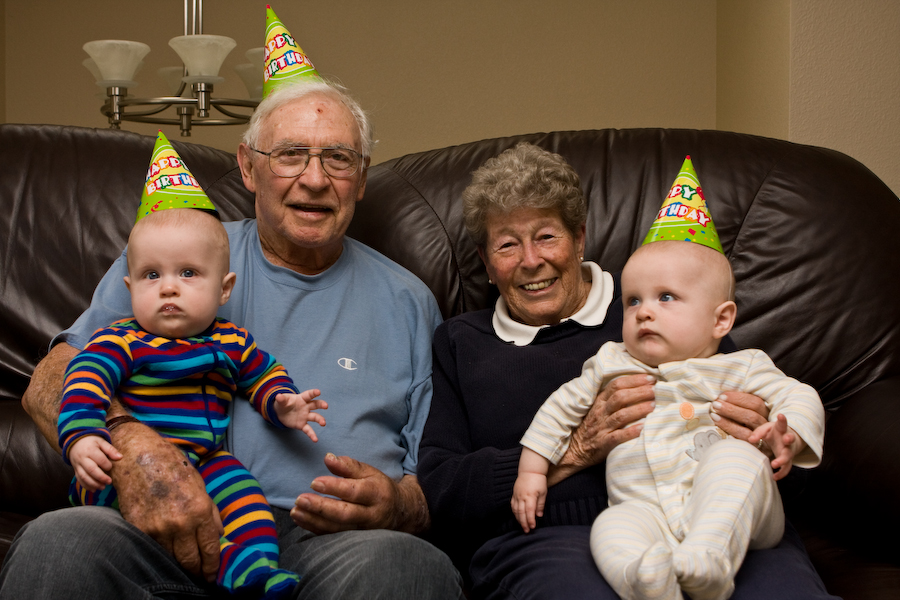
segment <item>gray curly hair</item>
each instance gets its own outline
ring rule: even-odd
[[[556,209],[566,228],[575,235],[586,221],[587,206],[578,175],[563,157],[526,142],[522,142],[488,161],[473,173],[472,183],[463,191],[463,210],[466,229],[478,248],[484,248],[487,241],[487,227],[486,220],[489,213],[510,213],[521,208]]]
[[[372,127],[368,116],[356,100],[351,97],[346,89],[341,85],[323,80],[310,79],[287,84],[282,84],[262,101],[253,113],[242,139],[244,144],[256,148],[262,131],[262,125],[273,112],[284,105],[312,94],[322,95],[337,101],[344,105],[351,113],[358,126],[361,146],[360,151],[364,159],[370,156],[375,143]]]

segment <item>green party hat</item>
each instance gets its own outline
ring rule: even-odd
[[[310,78],[321,78],[310,60],[287,30],[269,5],[267,4],[264,57],[264,72],[263,99],[278,86],[287,81]]]
[[[686,241],[698,243],[724,254],[719,237],[707,206],[700,184],[689,154],[685,160],[646,237],[643,244],[660,241]]]
[[[175,208],[192,208],[210,212],[218,217],[218,213],[207,195],[193,176],[162,131],[159,131],[156,140],[141,198],[141,203],[137,215],[136,222],[153,212]]]

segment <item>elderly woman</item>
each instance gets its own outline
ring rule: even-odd
[[[418,476],[430,507],[434,541],[452,557],[465,576],[474,598],[617,598],[594,565],[588,545],[591,522],[608,505],[603,462],[611,448],[640,434],[639,421],[653,409],[653,381],[642,375],[620,378],[601,393],[559,464],[551,469],[544,515],[533,532],[523,535],[509,507],[521,449],[519,441],[541,404],[558,386],[581,373],[582,364],[606,341],[621,341],[623,309],[618,278],[584,259],[586,207],[578,176],[561,156],[522,143],[492,159],[476,172],[464,195],[464,218],[491,280],[501,293],[494,309],[458,315],[439,326],[434,337],[434,398],[420,447]],[[736,579],[736,598],[829,598],[795,531],[789,525],[783,543],[773,550],[751,551]],[[761,399],[732,391],[715,404],[721,428],[744,440],[752,428],[764,422],[767,412]],[[735,350],[733,342],[726,338],[721,351]]]

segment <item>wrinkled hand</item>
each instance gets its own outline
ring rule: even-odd
[[[642,424],[633,424],[650,414],[654,407],[654,378],[646,375],[630,375],[615,379],[600,392],[590,410],[574,433],[569,447],[557,466],[552,467],[548,476],[548,484],[552,485],[581,470],[600,463],[605,460],[611,450],[619,444],[638,437],[642,429]]]
[[[771,451],[774,457],[771,463],[773,471],[773,479],[777,481],[784,478],[791,470],[794,456],[802,449],[803,443],[795,431],[788,426],[786,417],[782,414],[778,414],[775,422],[768,422],[753,431],[747,441],[755,445],[761,440]]]
[[[118,494],[121,513],[126,520],[151,537],[170,553],[184,569],[211,582],[215,581],[219,564],[219,538],[224,532],[217,508],[207,493],[201,476],[178,448],[166,441],[151,429],[139,423],[126,423],[116,428],[112,434],[116,447],[122,451],[123,458],[113,464],[111,475]]]
[[[328,409],[327,401],[315,399],[322,393],[317,389],[311,389],[298,394],[281,393],[275,396],[275,411],[279,419],[285,426],[302,431],[314,442],[318,441],[317,435],[309,423],[314,422],[325,427],[326,422],[323,416],[311,411]]]
[[[414,532],[421,529],[427,521],[427,510],[422,493],[414,476],[408,475],[399,484],[374,467],[346,456],[337,456],[330,453],[325,456],[325,465],[334,476],[323,476],[315,478],[310,486],[316,493],[306,493],[299,495],[291,512],[291,516],[297,525],[317,534],[362,529],[391,529]],[[318,494],[325,494],[336,498],[326,497]]]
[[[69,460],[73,467],[77,479],[83,488],[89,491],[94,492],[105,489],[106,485],[113,483],[111,478],[107,473],[112,469],[112,461],[120,460],[123,456],[112,445],[103,438],[96,435],[88,435],[79,439],[69,447]]]
[[[511,504],[514,515],[525,533],[536,528],[536,517],[542,517],[545,504],[547,491],[547,477],[537,473],[519,473],[514,488]]]
[[[752,432],[768,422],[769,409],[760,397],[737,391],[727,391],[720,395],[712,404],[711,417],[719,428],[734,438],[747,441]]]

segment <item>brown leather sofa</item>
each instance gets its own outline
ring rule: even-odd
[[[475,167],[523,139],[563,154],[580,174],[589,202],[586,257],[618,271],[641,240],[686,154],[691,154],[719,232],[737,275],[738,323],[732,335],[740,347],[762,347],[788,373],[817,387],[829,412],[823,465],[812,471],[795,470],[782,487],[787,508],[830,592],[848,599],[900,598],[900,230],[900,201],[872,172],[838,152],[746,135],[712,131],[639,129],[548,133],[489,140],[405,156],[370,168],[365,199],[360,203],[349,234],[408,267],[431,287],[446,317],[489,306],[496,296],[462,224],[460,196]],[[71,472],[38,433],[19,403],[32,371],[53,335],[70,324],[89,303],[94,286],[123,247],[134,216],[154,139],[125,132],[53,126],[0,125],[0,472],[0,559],[20,526],[40,513],[63,506]],[[253,214],[252,198],[242,185],[233,154],[175,141],[175,147],[228,221]]]

